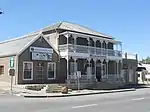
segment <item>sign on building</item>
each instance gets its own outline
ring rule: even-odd
[[[32,60],[46,60],[51,61],[52,59],[53,49],[48,48],[34,47],[30,47],[30,51],[32,54]]]
[[[10,57],[10,68],[14,68],[14,57]]]

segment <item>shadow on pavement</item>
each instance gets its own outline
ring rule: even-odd
[[[150,84],[139,84],[135,85],[127,85],[123,87],[118,88],[120,89],[128,89],[133,88],[137,89],[150,88]]]
[[[104,90],[113,90],[126,89],[137,89],[150,88],[150,84],[139,84],[133,85],[135,84],[129,84],[131,85],[120,86],[122,87],[111,88],[107,89],[109,88],[105,89],[101,89]],[[101,90],[99,89],[92,89],[95,90]]]

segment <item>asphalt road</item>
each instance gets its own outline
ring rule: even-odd
[[[148,89],[140,89],[136,91],[125,92],[119,93],[113,93],[97,95],[81,96],[68,97],[60,98],[44,98],[38,99],[40,98],[33,98],[35,99],[29,98],[31,99],[21,97],[11,96],[5,95],[7,96],[0,96],[0,112],[71,112],[69,111],[76,112],[84,112],[82,111],[91,112],[128,112],[150,112],[150,88],[146,88]]]

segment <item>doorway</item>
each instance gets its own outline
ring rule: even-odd
[[[96,63],[96,77],[98,82],[102,81],[101,80],[101,74],[102,76],[101,72],[102,66],[101,67],[101,62],[98,60]]]
[[[102,81],[102,78],[105,78],[106,74],[106,64],[103,63],[102,65],[102,63],[97,61],[96,66],[96,77],[98,82]]]
[[[39,82],[44,83],[44,62],[38,62],[36,66],[36,80],[39,80]]]

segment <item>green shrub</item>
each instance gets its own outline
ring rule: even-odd
[[[32,85],[34,86],[30,85],[32,86],[27,86],[24,88],[31,90],[39,91],[45,87],[45,85]]]
[[[46,93],[60,93],[62,88],[63,87],[56,84],[52,84],[48,85],[48,86],[46,90]]]

